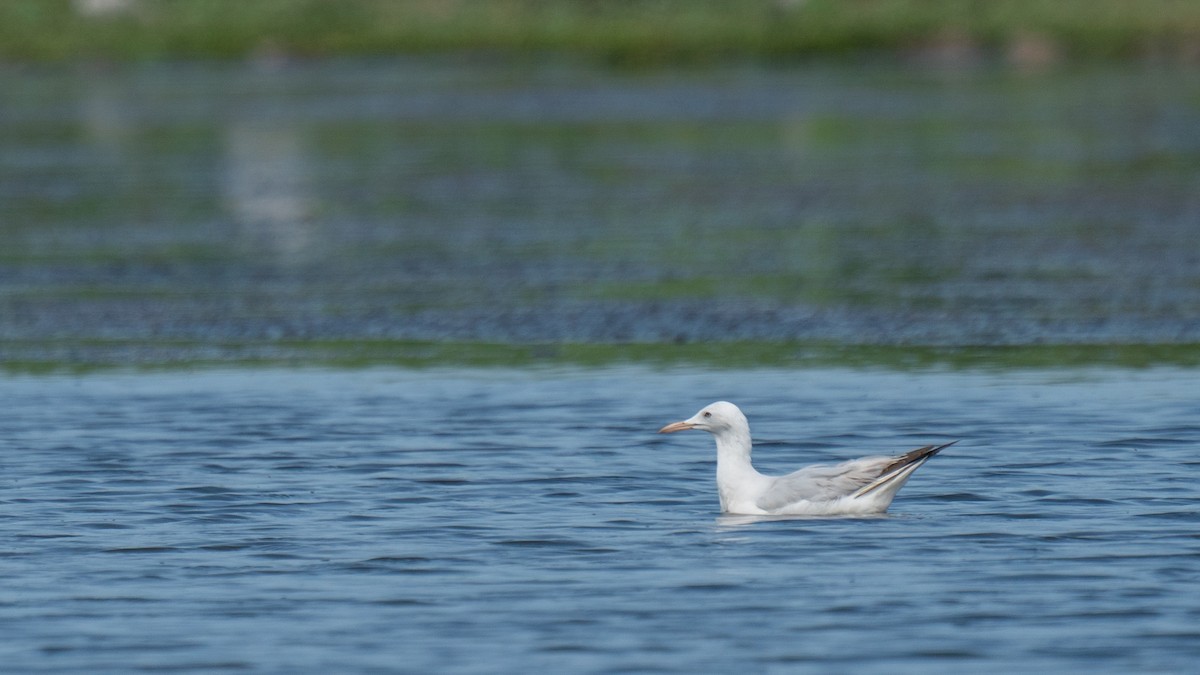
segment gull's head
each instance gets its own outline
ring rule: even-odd
[[[748,428],[748,423],[745,416],[737,406],[729,402],[719,401],[706,406],[689,419],[676,422],[667,425],[660,429],[658,433],[672,433],[692,429],[696,429],[719,435],[724,432],[731,430]]]

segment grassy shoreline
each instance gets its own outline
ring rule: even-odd
[[[206,58],[361,56],[477,52],[523,58],[565,53],[620,64],[705,62],[731,58],[779,61],[815,56],[878,52],[908,54],[948,61],[968,61],[991,57],[1028,64],[1083,58],[1153,58],[1193,62],[1200,57],[1200,4],[1168,0],[1006,0],[749,0],[733,3],[710,0],[370,0],[191,0],[182,3],[159,0],[6,0],[0,4],[0,61],[45,62],[96,59],[115,61]]]
[[[845,344],[822,342],[720,342],[677,344],[653,343],[604,344],[594,343],[524,344],[390,340],[316,340],[232,343],[107,341],[65,341],[60,344],[37,343],[44,351],[35,354],[31,345],[0,343],[0,371],[12,374],[75,373],[124,369],[145,370],[180,370],[216,367],[320,367],[343,368],[382,367],[419,368],[442,367],[498,368],[503,367],[607,367],[634,364],[668,367],[685,366],[712,368],[764,368],[844,367],[904,370],[935,368],[966,369],[1040,369],[1094,367],[1142,368],[1158,366],[1200,368],[1200,344],[1075,344],[991,346],[944,346]]]

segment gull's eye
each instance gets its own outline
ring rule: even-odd
[[[706,418],[710,418],[712,416],[711,412],[705,412],[703,416]]]

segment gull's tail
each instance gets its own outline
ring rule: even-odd
[[[912,473],[940,451],[952,445],[958,441],[952,442],[937,446],[931,445],[916,449],[898,457],[884,468],[878,478],[854,493],[851,497],[858,498],[881,490],[892,495],[902,487]]]

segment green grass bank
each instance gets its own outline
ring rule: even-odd
[[[1200,3],[1169,0],[744,0],[737,2],[712,0],[5,0],[0,3],[0,60],[43,62],[88,59],[125,61],[161,59],[358,56],[478,52],[519,58],[561,54],[621,64],[696,63],[725,59],[775,61],[866,52],[898,53],[955,61],[990,58],[1033,64],[1072,59],[1145,58],[1190,61],[1200,60]]]
[[[736,341],[681,344],[649,343],[604,344],[596,343],[560,343],[524,344],[390,340],[328,340],[215,343],[180,341],[114,341],[82,340],[34,345],[0,341],[0,372],[29,374],[121,370],[170,370],[204,368],[274,367],[321,367],[344,368],[379,367],[425,368],[434,367],[604,367],[632,364],[666,367],[751,368],[768,367],[799,368],[828,367],[903,370],[937,368],[952,369],[1041,369],[1095,367],[1141,368],[1161,366],[1194,368],[1200,365],[1200,345],[1079,344],[1067,345],[945,346],[850,344],[814,341]]]

